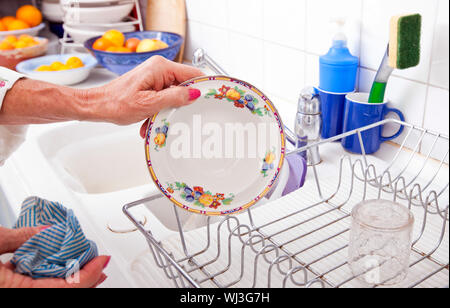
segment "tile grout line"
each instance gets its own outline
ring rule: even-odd
[[[435,17],[434,21],[432,38],[431,47],[431,53],[429,61],[429,69],[427,79],[426,97],[423,111],[422,120],[422,127],[426,126],[425,125],[425,122],[427,110],[430,88],[431,73],[432,69],[433,57],[433,48],[435,47],[436,37],[437,22],[439,11],[440,4],[437,0],[436,2],[437,2],[435,10]]]
[[[362,21],[364,17],[364,1],[361,1],[360,18],[359,22],[360,24],[360,28],[359,47],[359,61],[358,65],[359,69],[358,84],[358,89],[356,90],[360,91],[361,83],[361,70],[362,66],[361,65],[362,49],[362,45],[363,29],[363,23]]]
[[[303,36],[304,34],[304,40],[303,45],[305,49],[306,50],[308,46],[308,38],[307,34],[308,32],[308,13],[307,15],[308,9],[308,1],[310,0],[305,0],[304,3],[304,31]],[[307,54],[306,52],[302,52],[304,53],[304,77],[303,82],[306,83],[308,72],[307,58]],[[320,85],[316,85],[317,87]]]

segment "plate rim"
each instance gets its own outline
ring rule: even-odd
[[[150,155],[149,139],[154,122],[161,111],[156,113],[149,119],[149,123],[146,132],[144,143],[147,169],[154,183],[163,194],[166,197],[174,204],[179,207],[192,213],[194,213],[209,216],[225,216],[238,214],[243,212],[256,204],[270,192],[276,185],[280,177],[281,172],[285,162],[286,148],[286,139],[285,128],[279,112],[271,100],[261,91],[256,87],[249,83],[237,78],[223,75],[212,75],[210,76],[203,76],[190,79],[180,84],[179,86],[186,87],[199,82],[211,80],[221,80],[238,83],[242,85],[246,85],[253,91],[260,95],[269,106],[274,114],[280,130],[281,144],[281,150],[280,163],[278,164],[276,173],[270,182],[260,194],[251,201],[241,207],[226,211],[211,211],[195,209],[180,202],[170,195],[161,184],[153,168]]]

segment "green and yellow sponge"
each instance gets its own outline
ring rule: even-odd
[[[412,15],[402,15],[391,17],[390,28],[389,57],[389,66],[398,69],[405,69],[417,66],[420,61],[420,48],[421,32],[422,18],[420,14],[416,14]]]

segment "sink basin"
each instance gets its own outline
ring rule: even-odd
[[[120,191],[152,183],[146,167],[144,151],[144,143],[139,134],[139,125],[124,127],[106,124],[83,123],[81,124],[72,124],[46,133],[39,137],[38,144],[53,169],[66,186],[78,193],[89,194],[102,194]]]

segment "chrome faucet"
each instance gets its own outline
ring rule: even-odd
[[[320,100],[318,95],[313,87],[306,87],[301,92],[299,100],[295,126],[295,132],[297,136],[297,149],[319,141],[321,138],[322,126],[321,105]],[[302,155],[306,159],[309,166],[316,165],[322,162],[318,147],[313,147],[308,150],[298,154]]]

